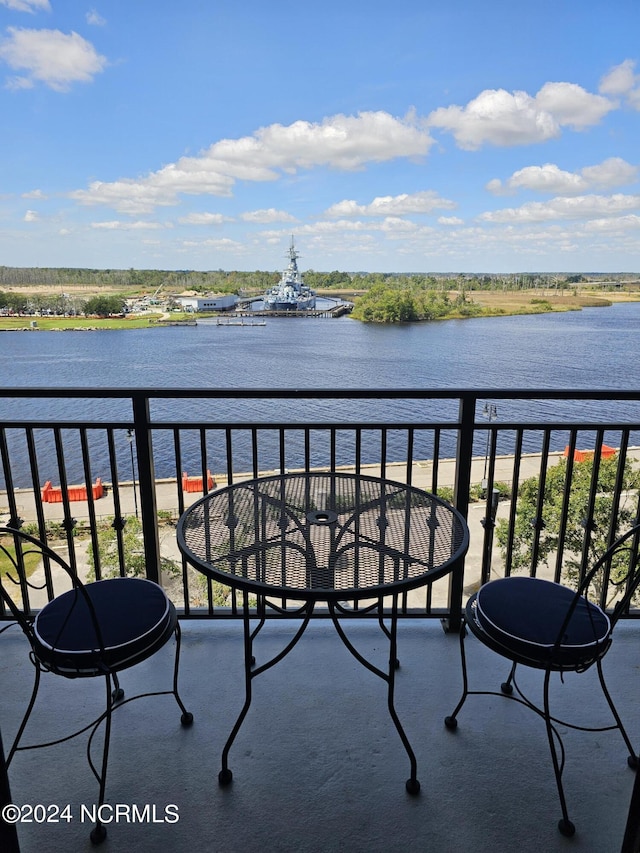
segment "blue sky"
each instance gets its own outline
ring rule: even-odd
[[[640,271],[640,0],[484,0],[395,0],[324,0],[315,4],[286,0],[72,0],[0,0],[0,265],[126,268],[275,270],[283,266],[290,235],[294,234],[303,269],[436,272]]]

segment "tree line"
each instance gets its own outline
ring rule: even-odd
[[[29,295],[18,292],[8,292],[0,291],[0,311],[20,315],[27,314],[67,316],[82,314],[86,315],[106,317],[125,313],[126,307],[126,299],[122,296],[105,294],[91,297],[87,299],[80,299],[62,294],[50,295]]]
[[[279,272],[261,270],[249,271],[226,271],[221,269],[205,271],[186,270],[59,268],[0,266],[0,287],[50,286],[63,289],[66,284],[89,289],[104,288],[128,289],[135,291],[153,291],[160,288],[178,292],[182,290],[216,290],[220,292],[261,291],[273,285],[279,278]],[[378,284],[401,284],[438,290],[528,289],[562,287],[593,280],[582,275],[531,273],[496,274],[346,272],[337,270],[323,272],[310,269],[303,273],[306,283],[314,289],[348,289],[366,290]],[[615,280],[618,276],[608,275],[608,279]]]

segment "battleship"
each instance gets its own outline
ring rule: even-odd
[[[306,286],[298,269],[297,260],[300,257],[296,251],[292,235],[289,250],[289,264],[283,272],[279,283],[263,295],[264,310],[277,312],[284,311],[303,311],[315,308],[316,302],[316,292]]]

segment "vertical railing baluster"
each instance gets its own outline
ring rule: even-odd
[[[286,473],[286,458],[285,435],[285,429],[281,427],[278,431],[279,437],[279,467],[281,475]]]
[[[209,471],[207,448],[207,432],[204,427],[200,429],[200,468],[202,480],[202,496],[206,495],[208,491],[208,469]]]
[[[441,431],[439,427],[434,430],[433,442],[432,465],[432,471],[431,490],[433,494],[437,494],[438,486],[438,482],[440,447]]]
[[[473,442],[475,427],[475,411],[477,399],[475,395],[468,394],[461,397],[459,401],[458,430],[455,470],[454,493],[454,504],[464,518],[468,519],[472,459],[473,455]],[[449,617],[443,620],[443,625],[446,631],[459,631],[461,620],[464,577],[464,560],[460,560],[449,575],[448,605],[449,609]]]
[[[407,484],[411,485],[412,481],[414,458],[413,460],[414,448],[414,429],[410,426],[407,431],[407,448],[406,455],[407,459],[406,468],[406,480]]]
[[[173,428],[173,441],[174,467],[176,479],[178,510],[178,515],[181,516],[185,509],[184,494],[182,484],[182,473],[183,469],[182,460],[181,437],[180,428]],[[188,565],[185,557],[181,554],[181,575],[184,615],[188,617],[191,611],[190,592],[188,580]]]
[[[95,511],[95,503],[93,495],[92,476],[90,461],[90,456],[86,428],[82,427],[80,431],[81,449],[84,473],[87,495],[87,508],[89,520],[90,536],[91,540],[93,557],[96,574],[100,573],[100,553],[98,545],[96,512]]]
[[[232,485],[234,480],[233,463],[233,453],[232,432],[231,427],[226,427],[225,432],[225,443],[226,465],[226,476],[228,485]]]
[[[251,429],[251,443],[252,469],[253,477],[257,478],[259,474],[259,459],[258,436],[258,432],[255,427]]]
[[[157,583],[160,583],[160,569],[161,565],[159,536],[157,518],[157,503],[155,485],[155,474],[149,398],[144,392],[136,393],[132,397],[139,486],[144,548],[147,577]]]
[[[75,574],[77,574],[77,563],[75,554],[74,531],[76,524],[76,519],[72,517],[69,496],[62,430],[59,428],[54,428],[54,437],[58,469],[59,473],[61,489],[64,516],[62,525],[65,530],[69,560],[69,565]]]
[[[556,556],[556,564],[554,572],[554,578],[555,582],[560,583],[562,579],[562,573],[566,540],[569,509],[572,492],[572,482],[574,463],[574,457],[577,440],[577,430],[573,429],[569,435],[569,443],[567,446],[567,459],[565,473],[565,480],[560,518]]]
[[[8,526],[18,530],[22,526],[22,519],[19,518],[18,513],[10,461],[6,431],[4,427],[0,427],[0,456],[2,463],[3,474],[5,483],[9,513]]]
[[[311,449],[311,439],[309,427],[305,427],[304,432],[304,469],[306,472],[310,471]]]
[[[543,443],[540,461],[540,465],[538,495],[536,510],[536,517],[533,524],[534,528],[534,534],[531,552],[530,575],[536,576],[540,550],[540,542],[541,534],[545,526],[544,517],[545,495],[547,472],[547,466],[550,441],[550,430],[543,430]]]
[[[482,563],[481,568],[481,584],[486,583],[490,578],[491,562],[492,564],[495,519],[497,508],[497,500],[498,494],[494,495],[495,462],[498,430],[488,425],[491,434],[489,463],[487,475],[485,502],[485,515],[482,521],[484,530]]]
[[[602,444],[604,439],[604,429],[600,428],[597,432],[596,437],[587,509],[586,516],[583,520],[584,530],[584,535],[580,571],[580,582],[588,570],[588,567],[593,555],[591,553],[591,545],[592,535],[596,528],[596,522],[594,517],[595,511],[596,499],[599,489],[599,480]]]
[[[516,439],[514,447],[514,460],[512,472],[509,520],[507,541],[505,549],[505,576],[510,576],[512,569],[515,525],[518,501],[523,438],[524,432],[522,428],[516,429]]]
[[[118,559],[119,575],[122,577],[126,575],[126,564],[124,548],[124,541],[123,532],[126,522],[122,513],[120,488],[114,430],[108,428],[107,435],[108,447],[114,509],[114,515],[112,526],[115,531],[116,537],[116,548],[118,555]],[[96,579],[99,580],[102,576],[100,566],[95,563]]]

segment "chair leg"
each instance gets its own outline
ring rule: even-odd
[[[181,724],[186,727],[193,723],[193,714],[187,710],[178,692],[178,679],[181,644],[181,631],[179,623],[177,621],[175,630],[176,646],[173,681],[173,693],[182,712],[181,719]]]
[[[513,683],[515,676],[517,664],[514,660],[509,675],[506,681],[501,684],[501,691],[506,695],[511,695],[513,692]]]
[[[464,640],[467,632],[465,619],[463,618],[461,624],[459,637],[463,683],[463,690],[462,695],[452,714],[445,717],[444,722],[446,727],[451,730],[457,729],[457,716],[459,712],[464,704],[468,694],[468,678],[466,660],[465,645]]]
[[[598,674],[602,690],[609,706],[629,752],[629,755],[627,760],[629,767],[635,770],[638,766],[639,762],[638,756],[635,751],[611,697],[605,682],[602,667],[602,662],[599,658],[597,665]]]
[[[41,671],[39,664],[35,662],[35,673],[34,682],[31,695],[30,700],[13,743],[9,751],[6,761],[6,767],[8,768],[15,753],[19,747],[19,743],[26,727],[35,703],[40,681]]]
[[[546,670],[544,682],[544,716],[547,734],[562,813],[562,817],[558,824],[558,828],[561,833],[567,837],[573,836],[575,832],[575,826],[569,818],[562,782],[562,775],[564,763],[564,750],[561,743],[562,757],[562,761],[559,760],[555,740],[555,733],[550,712],[549,690],[551,674],[551,670]]]
[[[111,675],[107,674],[105,678],[106,686],[106,710],[104,715],[98,722],[93,730],[88,742],[87,753],[90,766],[99,783],[99,792],[97,808],[96,824],[90,833],[90,839],[93,845],[100,845],[107,837],[107,830],[100,818],[101,807],[105,801],[106,780],[110,742],[113,696]],[[105,727],[101,770],[98,774],[91,760],[90,751],[92,739],[103,718],[105,722]]]
[[[117,673],[112,673],[111,676],[113,683],[113,689],[111,692],[111,700],[114,705],[120,702],[124,699],[124,691],[121,687]]]

